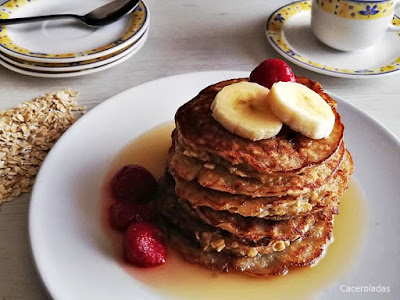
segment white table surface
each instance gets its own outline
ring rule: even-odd
[[[237,0],[224,1],[208,0],[172,0],[166,1],[146,0],[151,12],[151,27],[148,40],[139,53],[120,65],[102,72],[86,76],[67,79],[45,79],[23,76],[0,67],[0,109],[10,108],[43,93],[60,90],[69,87],[80,92],[78,102],[91,108],[112,96],[129,88],[154,79],[182,73],[212,70],[251,70],[264,59],[280,57],[265,40],[263,27],[269,15],[276,9],[289,1],[269,0],[253,0],[249,1]],[[27,227],[28,206],[30,195],[26,194],[0,207],[0,300],[33,299],[48,299],[34,270],[29,251]],[[319,81],[325,89],[344,98],[372,116],[382,123],[398,137],[400,137],[400,76],[392,76],[379,79],[357,80],[335,78],[311,72],[291,64],[295,73]]]

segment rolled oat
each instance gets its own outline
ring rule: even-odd
[[[14,108],[0,112],[0,204],[13,199],[22,193],[30,191],[36,175],[48,152],[58,139],[76,120],[75,113],[84,113],[85,107],[78,105],[75,100],[77,93],[69,90],[65,90],[55,93],[51,93],[38,97],[31,101],[26,102]]]

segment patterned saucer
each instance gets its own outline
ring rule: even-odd
[[[141,49],[147,38],[146,34],[137,44],[137,46],[131,51],[125,51],[124,56],[123,56],[117,60],[104,64],[94,67],[90,67],[86,69],[77,71],[52,72],[40,71],[36,71],[25,68],[18,67],[13,64],[11,64],[4,60],[0,58],[0,64],[6,68],[12,71],[22,74],[35,77],[52,78],[61,78],[74,77],[86,75],[102,71],[108,69],[117,65],[123,62],[134,55]]]
[[[150,17],[148,9],[142,0],[136,9],[128,16],[110,25],[96,29],[90,29],[83,26],[74,21],[69,20],[49,21],[0,27],[0,52],[16,58],[32,62],[47,63],[69,63],[94,59],[106,56],[126,48],[141,37],[148,27]],[[83,14],[109,1],[104,0],[70,0],[63,2],[48,0],[7,0],[0,8],[0,18],[4,19],[55,13],[70,13]]]
[[[398,74],[400,70],[400,45],[399,34],[394,32],[387,32],[382,40],[374,46],[367,49],[353,52],[343,52],[335,50],[326,46],[316,39],[312,33],[310,24],[311,18],[311,0],[307,1],[298,1],[284,6],[275,11],[269,18],[266,24],[265,33],[268,41],[277,52],[290,61],[304,68],[315,72],[337,77],[352,78],[375,78],[377,77]],[[393,20],[393,24],[400,25],[400,18],[395,16]]]
[[[76,62],[66,63],[44,63],[32,62],[24,60],[19,59],[8,55],[4,53],[0,53],[0,59],[18,68],[29,70],[51,72],[66,72],[82,70],[88,69],[104,65],[117,60],[121,58],[129,53],[133,51],[138,47],[141,47],[145,40],[147,39],[148,31],[146,31],[139,39],[132,44],[114,53],[94,59]]]

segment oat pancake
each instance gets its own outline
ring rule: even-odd
[[[209,225],[203,223],[198,217],[193,209],[186,203],[178,203],[177,199],[173,192],[173,187],[165,187],[167,192],[162,199],[160,205],[161,213],[166,219],[168,223],[184,234],[187,238],[198,241],[204,251],[215,251],[231,255],[242,256],[254,256],[259,253],[266,254],[276,251],[281,251],[290,245],[291,240],[273,240],[269,238],[263,238],[256,241],[253,241],[235,236],[230,233]],[[298,239],[298,236],[293,236],[292,240]]]
[[[175,116],[176,126],[180,143],[196,152],[207,161],[212,161],[213,156],[220,157],[234,165],[244,165],[251,168],[260,173],[289,172],[299,172],[303,169],[321,163],[327,159],[334,153],[341,143],[344,129],[340,116],[336,112],[336,104],[333,99],[323,92],[321,86],[317,83],[305,78],[297,77],[298,82],[309,87],[321,95],[331,107],[336,116],[335,125],[332,132],[328,138],[319,140],[310,139],[286,127],[282,129],[278,135],[272,138],[255,142],[242,138],[227,131],[212,117],[210,106],[216,94],[226,85],[246,80],[248,79],[238,79],[220,82],[203,90],[195,98],[179,108]]]
[[[162,209],[162,215],[169,224],[179,231],[189,239],[198,242],[202,249],[207,252],[216,252],[225,253],[229,255],[242,256],[248,256],[253,257],[259,253],[266,254],[283,250],[290,245],[291,241],[289,240],[275,240],[268,238],[264,238],[257,241],[251,241],[244,238],[240,238],[217,228],[204,224],[196,218],[193,218],[175,204]],[[298,239],[295,236],[293,240]]]
[[[232,256],[239,256],[254,257],[259,254],[268,254],[281,251],[289,247],[292,242],[296,240],[290,241],[274,240],[266,238],[256,242],[249,241],[245,239],[241,239],[221,231],[214,230],[210,231],[199,231],[191,232],[186,229],[181,227],[178,222],[172,222],[170,218],[165,218],[163,215],[161,222],[166,229],[171,228],[178,232],[187,239],[197,244],[205,252],[214,252]],[[198,229],[200,228],[196,227],[194,228]]]
[[[274,174],[261,174],[253,171],[249,172],[240,169],[240,166],[234,166],[224,160],[220,160],[221,164],[217,164],[203,161],[194,157],[192,152],[184,149],[176,139],[176,130],[172,135],[173,144],[169,152],[169,161],[170,171],[188,181],[192,180],[196,177],[202,178],[206,182],[217,182],[219,177],[225,177],[226,173],[240,177],[239,179],[255,179],[261,182],[269,191],[265,191],[270,195],[278,195],[285,194],[288,190],[292,190],[298,192],[308,188],[315,189],[326,183],[336,170],[343,158],[345,147],[343,141],[333,155],[322,163],[308,168],[300,172],[289,172]],[[213,188],[213,186],[208,187]]]
[[[205,266],[210,269],[225,272],[229,272],[234,271],[239,272],[243,272],[249,275],[258,276],[283,275],[287,273],[289,268],[306,266],[314,264],[323,256],[326,247],[332,238],[332,218],[322,219],[318,220],[308,233],[304,239],[299,239],[291,243],[290,246],[281,251],[271,253],[266,255],[258,254],[254,257],[240,257],[227,255],[223,253],[211,252],[207,252],[203,251],[199,244],[187,238],[178,231],[170,227],[168,227],[170,245],[181,254],[187,261]]]
[[[195,234],[196,238],[200,245],[203,251],[210,252],[216,252],[236,256],[243,256],[254,257],[258,254],[269,254],[273,252],[281,251],[285,249],[291,245],[291,241],[274,240],[266,238],[261,240],[257,242],[253,242],[243,239],[239,239],[231,235],[228,236],[225,234],[218,233],[214,231],[212,232],[200,232]]]
[[[212,208],[214,210],[225,210],[231,213],[236,213],[248,217],[257,217],[262,218],[277,217],[288,218],[311,211],[314,206],[325,206],[332,202],[332,199],[341,197],[348,184],[349,178],[353,171],[353,166],[350,155],[347,151],[345,157],[338,170],[326,184],[316,190],[296,196],[266,197],[255,198],[248,196],[238,195],[216,191],[203,187],[194,180],[188,182],[179,178],[175,178],[176,182],[175,191],[179,197],[188,201],[192,207],[205,206]]]
[[[274,197],[265,197],[253,198],[249,196],[237,195],[216,191],[203,187],[195,181],[187,182],[177,178],[176,191],[177,195],[181,198],[189,201],[191,205],[195,208],[199,206],[207,206],[215,210],[224,210],[244,216],[249,217],[255,217],[264,218],[282,216],[295,216],[299,214],[309,212],[313,206],[321,202],[319,198],[309,197],[309,193],[295,197],[290,196]]]
[[[221,229],[232,234],[237,237],[246,239],[250,241],[258,241],[264,238],[269,238],[277,240],[293,240],[299,237],[303,237],[316,220],[315,214],[308,214],[287,220],[277,221],[253,217],[243,217],[237,214],[232,214],[226,211],[215,211],[207,207],[200,207],[193,209],[187,201],[178,198],[174,192],[174,188],[173,184],[169,183],[163,187],[164,194],[161,201],[161,213],[165,215],[165,211],[171,211],[169,217],[174,218],[174,214],[182,220],[187,217],[203,224],[200,225],[213,225],[205,230],[212,231],[212,228],[217,229]],[[180,226],[188,229],[188,225],[184,226]],[[184,223],[190,223],[187,219]]]
[[[282,176],[274,175],[264,175],[265,181],[267,181],[265,177],[269,176],[270,180],[267,182],[263,182],[255,178],[249,178],[233,174],[224,168],[219,166],[214,166],[211,168],[206,164],[202,164],[199,160],[183,155],[179,155],[171,148],[169,154],[169,159],[168,163],[170,173],[187,181],[191,181],[195,179],[203,186],[214,190],[226,192],[233,194],[241,194],[256,197],[263,197],[287,195],[288,194],[297,195],[317,189],[329,181],[329,180],[336,171],[343,159],[344,145],[343,143],[333,157],[319,166],[307,170],[302,173]]]
[[[246,238],[246,239],[256,241],[261,238],[268,237],[272,239],[287,240],[292,240],[298,237],[303,237],[310,228],[316,222],[316,216],[319,212],[308,213],[294,218],[283,220],[270,220],[253,217],[244,217],[237,214],[233,214],[226,211],[215,211],[207,207],[199,207],[195,210],[202,221],[214,227],[222,229],[231,233],[236,236]],[[332,214],[329,210],[328,214]]]
[[[200,158],[198,158],[196,153],[183,147],[177,139],[176,129],[172,135],[173,145],[173,149],[170,154],[176,156],[176,160],[181,161],[182,167],[178,164],[174,167],[178,169],[189,165],[193,166],[190,169],[199,171],[201,166],[202,167],[213,170],[217,166],[227,170],[231,174],[246,178],[254,178],[269,186],[288,185],[299,186],[303,185],[302,180],[307,184],[307,178],[311,179],[319,178],[321,183],[326,181],[326,179],[330,177],[340,163],[343,157],[345,148],[343,141],[330,158],[321,163],[305,169],[299,172],[290,172],[266,174],[256,172],[253,170],[248,170],[241,165],[233,165],[229,162],[219,158],[217,163],[216,161],[205,161]],[[179,172],[185,172],[185,170],[179,170]],[[189,176],[192,173],[188,173]]]

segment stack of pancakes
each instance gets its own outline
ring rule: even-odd
[[[172,135],[173,142],[169,152],[167,172],[162,181],[163,193],[160,208],[164,223],[169,233],[170,243],[187,260],[219,271],[240,271],[252,275],[284,275],[290,267],[306,266],[317,262],[323,255],[326,247],[332,239],[333,215],[338,213],[339,200],[347,186],[353,167],[352,159],[343,142],[344,127],[336,110],[336,103],[324,92],[319,84],[308,79],[297,76],[297,82],[305,85],[317,92],[331,106],[336,118],[333,130],[328,138],[319,140],[310,139],[284,126],[278,135],[272,138],[255,142],[242,138],[227,131],[212,116],[210,106],[216,95],[224,86],[248,79],[238,79],[221,82],[206,88],[192,100],[179,108],[175,118],[176,128]]]

